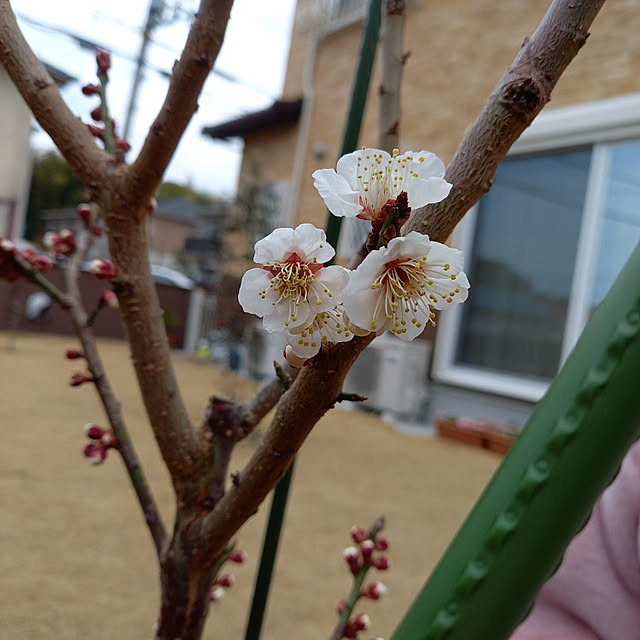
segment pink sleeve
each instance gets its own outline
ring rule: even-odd
[[[640,489],[640,444],[636,443],[625,458],[619,475],[596,504],[590,521],[569,546],[560,569],[544,586],[530,615],[511,637],[511,640],[638,640],[640,636],[640,572],[639,549]]]

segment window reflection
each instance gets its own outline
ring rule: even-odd
[[[471,294],[464,306],[456,359],[458,363],[533,377],[550,378],[555,374],[559,363],[591,156],[591,147],[541,155],[509,158],[499,168],[492,188],[479,204],[472,258],[468,270],[471,280]]]

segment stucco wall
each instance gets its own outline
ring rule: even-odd
[[[22,232],[31,170],[31,156],[29,142],[31,114],[3,68],[0,66],[0,147],[1,151],[0,156],[0,235],[20,236]],[[7,215],[13,209],[12,220]]]

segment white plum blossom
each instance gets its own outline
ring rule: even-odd
[[[469,283],[463,269],[463,252],[437,242],[430,241],[428,237],[414,231],[405,236],[392,239],[387,246],[370,252],[356,270],[351,273],[349,284],[344,294],[344,306],[350,320],[360,328],[379,333],[389,330],[403,340],[411,340],[421,333],[428,322],[433,322],[435,317],[434,310],[465,301],[468,295]]]
[[[245,311],[263,318],[264,327],[269,332],[283,332],[296,355],[305,359],[317,354],[323,342],[336,342],[348,339],[342,325],[340,305],[343,292],[349,280],[349,270],[337,265],[326,267],[322,264],[334,256],[334,249],[327,243],[324,231],[309,224],[301,224],[296,229],[280,228],[255,244],[254,260],[261,267],[251,269],[244,274],[241,282],[238,300]]]
[[[406,192],[408,199],[408,206],[413,209],[443,200],[448,195],[452,185],[444,180],[445,166],[436,155],[427,151],[399,153],[396,148],[392,155],[382,150],[366,148],[344,155],[339,159],[336,169],[320,169],[313,173],[314,185],[323,199],[327,207],[334,215],[344,217],[356,217],[374,221],[378,219],[384,206],[389,200],[394,201],[402,192]]]

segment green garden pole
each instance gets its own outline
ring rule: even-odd
[[[259,640],[260,636],[280,537],[295,463],[295,458],[286,473],[275,487],[264,540],[261,558],[244,640]],[[343,140],[341,155],[354,151],[358,143],[376,51],[381,21],[382,0],[371,0],[366,26],[364,31],[360,53]],[[327,240],[333,247],[337,247],[341,226],[341,219],[330,215],[326,229]]]
[[[531,607],[538,590],[556,569],[569,542],[584,525],[597,498],[614,477],[626,453],[640,432],[640,248],[639,244],[525,428],[394,634],[391,640],[506,640]]]

